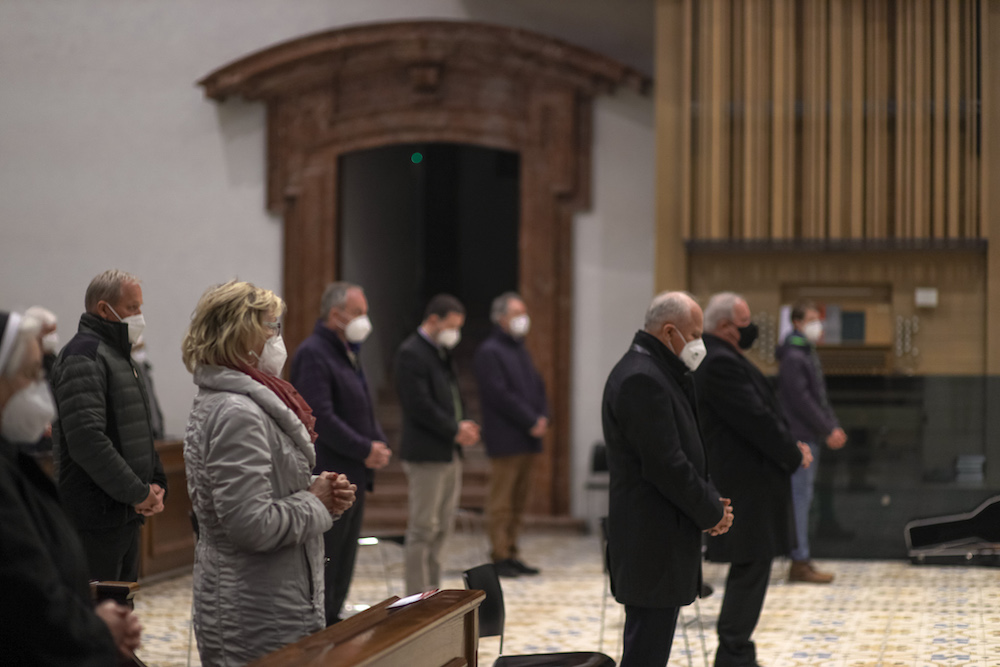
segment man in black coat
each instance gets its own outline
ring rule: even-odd
[[[773,557],[789,553],[794,541],[790,476],[799,466],[808,467],[812,459],[808,446],[792,437],[771,385],[757,367],[744,356],[758,335],[745,299],[731,292],[714,295],[705,310],[705,342],[708,355],[696,374],[699,416],[709,460],[711,476],[721,493],[740,508],[740,521],[725,536],[709,541],[708,556],[711,561],[731,563],[718,624],[719,644],[715,660],[716,667],[739,667],[756,665],[755,645],[750,638],[757,623],[765,597]]]
[[[615,598],[626,607],[622,667],[642,667],[667,664],[679,609],[694,600],[701,586],[701,532],[720,535],[733,523],[733,510],[710,481],[694,408],[694,389],[690,373],[705,356],[701,339],[702,311],[690,296],[676,291],[657,295],[647,312],[644,331],[637,332],[629,350],[611,372],[606,384],[602,405],[602,417],[610,475],[608,530],[609,569]]]
[[[316,473],[334,469],[345,475],[357,488],[354,502],[324,535],[326,561],[325,578],[325,604],[327,626],[338,622],[351,583],[362,525],[366,492],[372,489],[375,469],[385,467],[391,456],[384,433],[376,419],[367,381],[359,357],[362,344],[373,329],[368,317],[368,302],[361,287],[347,282],[335,282],[327,286],[321,299],[320,316],[311,335],[298,347],[291,366],[291,382],[310,406],[316,419]]]
[[[493,332],[476,350],[474,362],[481,403],[484,441],[491,465],[487,510],[489,535],[492,549],[491,556],[500,577],[539,574],[539,569],[528,566],[519,558],[518,539],[529,492],[531,471],[542,449],[542,440],[548,429],[548,409],[544,383],[523,341],[531,325],[525,304],[517,293],[509,292],[496,297],[491,308],[491,318],[495,324]]]
[[[119,270],[109,270],[95,277],[88,286],[78,332],[61,351],[52,371],[51,381],[59,415],[53,430],[60,496],[67,514],[79,532],[87,556],[91,578],[116,581],[137,581],[139,570],[139,535],[144,518],[162,511],[168,483],[155,447],[146,388],[131,359],[131,349],[144,329],[142,289],[137,278]]]
[[[454,296],[442,294],[433,297],[426,308],[423,323],[401,345],[395,357],[394,372],[396,386],[403,412],[403,422],[400,455],[408,480],[409,516],[405,539],[405,578],[407,594],[439,588],[441,579],[440,551],[450,530],[461,489],[461,447],[475,445],[480,439],[480,427],[468,418],[450,351],[459,343],[465,316],[464,307]]]

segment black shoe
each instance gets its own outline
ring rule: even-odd
[[[513,578],[522,575],[521,571],[514,565],[512,559],[505,559],[503,560],[495,561],[494,564],[497,575],[501,577],[509,577]]]
[[[531,567],[527,565],[518,559],[512,558],[507,561],[522,574],[527,575],[537,575],[541,572],[539,569]]]

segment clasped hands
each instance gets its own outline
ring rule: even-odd
[[[711,536],[718,536],[727,532],[733,524],[734,518],[734,512],[729,498],[719,498],[723,505],[724,511],[722,519],[713,527],[705,531]]]
[[[164,507],[163,499],[166,491],[158,484],[151,484],[149,493],[144,501],[134,506],[136,512],[148,517],[163,511]]]
[[[95,612],[104,622],[107,626],[114,642],[120,653],[124,656],[131,656],[135,650],[140,648],[142,627],[138,619],[129,607],[124,606],[110,600],[106,600],[95,607]]]
[[[454,442],[464,447],[468,447],[474,445],[480,441],[480,428],[478,424],[471,420],[463,420],[458,423],[458,430],[454,438]]]
[[[354,504],[357,486],[351,483],[345,475],[328,471],[324,471],[313,481],[308,490],[317,496],[333,517],[339,516]]]

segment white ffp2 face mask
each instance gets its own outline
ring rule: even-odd
[[[707,354],[705,344],[703,338],[697,338],[691,341],[687,341],[679,356],[679,358],[692,372],[696,370]]]
[[[257,368],[262,372],[276,377],[279,376],[287,359],[287,352],[284,344],[283,339],[280,335],[275,335],[268,339],[261,353],[258,357]],[[251,354],[258,355],[251,351]]]
[[[56,416],[55,407],[48,385],[44,381],[38,380],[13,395],[4,407],[0,427],[0,434],[7,440],[16,444],[32,444],[38,441]]]
[[[144,316],[140,314],[122,318],[109,303],[108,307],[121,323],[127,324],[128,328],[128,339],[131,344],[135,345],[144,332],[145,325]]]
[[[811,343],[815,344],[819,342],[823,334],[823,323],[819,320],[814,320],[807,323],[803,326],[803,334]]]
[[[373,326],[367,314],[353,318],[345,327],[344,332],[346,339],[350,342],[359,344],[365,341],[372,331]]]
[[[461,331],[457,328],[442,329],[437,335],[436,339],[439,345],[440,345],[446,349],[453,349],[461,341]]]
[[[525,314],[512,318],[509,323],[510,332],[514,337],[521,338],[525,337],[529,333],[531,324],[530,317]]]

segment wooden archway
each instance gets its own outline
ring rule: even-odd
[[[599,54],[530,31],[468,22],[422,21],[363,25],[306,36],[253,53],[210,74],[199,82],[207,96],[218,101],[232,95],[265,102],[268,110],[267,207],[284,217],[284,296],[287,301],[286,338],[290,351],[312,330],[315,308],[326,284],[338,277],[338,159],[344,153],[398,143],[435,142],[466,143],[518,152],[521,157],[520,291],[532,309],[533,329],[529,347],[549,389],[554,420],[545,455],[539,466],[533,512],[556,515],[568,514],[570,461],[569,420],[572,294],[572,213],[589,206],[592,98],[624,84],[644,93],[650,84],[641,74]]]

